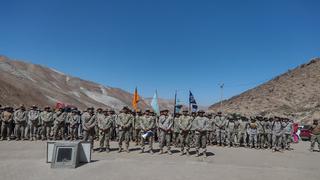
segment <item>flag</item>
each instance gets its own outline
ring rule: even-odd
[[[176,113],[180,113],[180,111],[183,106],[180,104],[179,105],[180,101],[181,100],[177,99],[177,91],[175,92],[174,107],[174,117]]]
[[[197,103],[194,97],[194,96],[190,90],[189,93],[189,105],[191,112],[196,112],[198,108]]]
[[[138,109],[138,103],[140,99],[140,98],[138,94],[137,88],[135,88],[135,91],[133,96],[132,105],[136,112]]]
[[[160,115],[159,105],[158,102],[158,98],[157,91],[156,91],[151,102],[151,105],[154,111],[157,115]]]

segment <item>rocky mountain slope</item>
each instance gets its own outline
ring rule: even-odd
[[[83,109],[87,107],[111,107],[118,110],[124,106],[129,106],[131,108],[132,94],[118,88],[108,87],[92,82],[70,76],[56,70],[38,65],[12,60],[4,56],[0,56],[0,104],[7,105],[17,106],[20,104],[24,104],[28,106],[35,104],[40,106],[49,105],[53,106],[58,102],[62,102],[66,104],[73,105]],[[142,99],[138,106],[143,109],[150,106]]]
[[[246,114],[255,114],[272,115],[291,116],[295,121],[310,122],[320,111],[320,58],[315,58],[308,63],[304,64],[277,77],[257,87],[247,91],[239,95],[233,97],[223,102],[223,111],[228,112],[234,112]],[[208,108],[214,111],[219,111],[220,107],[220,103],[217,103]]]

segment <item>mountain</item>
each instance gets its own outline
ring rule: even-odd
[[[63,102],[63,103],[79,107],[80,109],[84,109],[88,107],[103,107],[101,108],[111,107],[117,110],[121,109],[123,106],[127,106],[131,107],[132,94],[118,88],[108,87],[78,78],[67,75],[54,69],[41,66],[20,61],[12,60],[4,56],[0,56],[0,104],[5,105],[17,106],[21,104],[28,106],[35,104],[41,106],[49,105],[53,106],[58,102]],[[141,109],[149,108],[150,106],[142,99],[139,104]]]
[[[306,123],[310,122],[320,111],[320,58],[315,58],[308,63],[304,64],[277,77],[259,86],[222,102],[223,106],[223,111],[227,113],[236,112],[250,115],[252,114],[273,115],[277,115],[293,117],[295,121]],[[209,107],[210,110],[219,111],[220,107],[220,102]]]

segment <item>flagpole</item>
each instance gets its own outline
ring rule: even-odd
[[[191,106],[190,97],[191,91],[189,89],[189,112],[191,115]]]
[[[173,115],[175,118],[176,110],[176,106],[177,94],[177,90],[175,90],[175,94],[174,103],[174,108]]]

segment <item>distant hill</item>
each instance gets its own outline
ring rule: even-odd
[[[295,121],[301,121],[306,123],[311,121],[314,116],[320,112],[320,58],[315,58],[308,63],[304,64],[277,77],[255,88],[249,90],[239,95],[233,97],[223,102],[223,112],[234,112],[246,114],[256,114],[277,115],[294,117]],[[219,111],[220,107],[220,102],[209,107],[210,110]]]
[[[93,106],[94,107],[111,107],[117,110],[121,109],[123,106],[127,106],[131,107],[132,94],[123,90],[118,88],[108,87],[92,82],[67,75],[54,69],[41,66],[20,61],[12,60],[4,56],[0,56],[0,104],[5,105],[17,106],[20,104],[24,104],[28,106],[35,104],[40,106],[49,105],[54,106],[57,102],[61,102],[76,106],[82,109]],[[143,99],[139,104],[141,109],[145,109],[146,107],[150,107]]]

